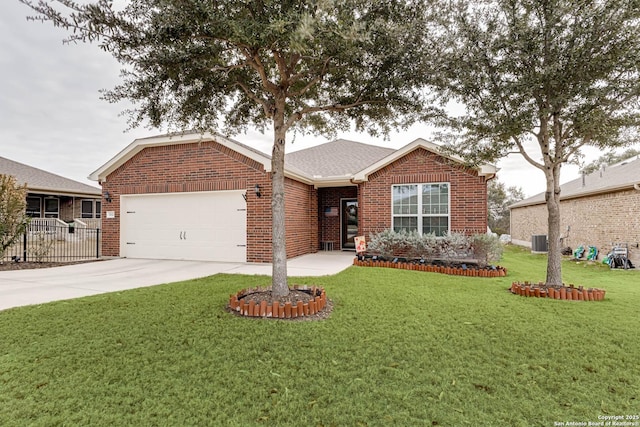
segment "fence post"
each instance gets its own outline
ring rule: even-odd
[[[96,258],[99,258],[100,237],[100,228],[97,228],[96,231]]]
[[[23,234],[23,262],[27,262],[27,239],[28,229],[25,229],[25,230]]]

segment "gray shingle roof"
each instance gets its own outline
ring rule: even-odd
[[[100,197],[101,193],[101,189],[76,181],[33,167],[1,157],[0,158],[0,173],[13,176],[20,185],[25,184],[30,192],[40,192],[56,194],[61,194],[73,196],[87,196]]]
[[[605,167],[597,171],[561,185],[561,191],[560,196],[561,200],[587,196],[587,195],[617,191],[628,188],[633,188],[634,184],[640,184],[640,158],[626,160],[615,165]],[[536,195],[513,204],[509,208],[514,208],[545,203],[544,192]]]
[[[286,154],[285,164],[301,170],[314,177],[342,177],[355,174],[397,150],[346,140],[340,139],[309,148]]]

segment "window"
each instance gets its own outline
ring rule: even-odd
[[[83,200],[81,206],[81,218],[93,218],[94,213],[93,208],[93,201],[89,200]]]
[[[89,218],[87,219],[96,218],[100,218],[101,210],[101,201],[86,200],[82,200],[81,209],[81,218]]]
[[[59,199],[50,197],[48,197],[44,199],[45,212],[45,218],[58,218],[59,216]]]
[[[439,237],[449,231],[449,183],[429,183],[424,184],[396,185],[392,187],[392,207],[393,227],[394,231],[418,231],[422,234],[433,233]]]
[[[27,204],[26,209],[26,215],[33,218],[41,218],[41,197],[27,197],[26,200]]]

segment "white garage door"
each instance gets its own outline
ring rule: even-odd
[[[246,262],[246,203],[243,197],[244,191],[218,191],[212,192],[130,195],[121,197],[121,252],[121,256],[132,258],[193,260],[233,262]]]

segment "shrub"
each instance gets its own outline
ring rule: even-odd
[[[39,263],[43,262],[48,255],[54,243],[53,239],[43,231],[33,233],[33,241],[32,245],[28,250],[30,258],[35,260],[35,262]]]
[[[497,236],[488,234],[477,234],[469,236],[462,232],[450,232],[441,237],[437,237],[432,233],[421,235],[416,231],[408,232],[403,230],[399,232],[389,229],[374,235],[371,233],[368,248],[369,252],[376,253],[386,258],[399,257],[421,258],[430,263],[435,258],[441,258],[449,262],[459,259],[475,258],[482,267],[499,260],[502,255],[503,248]]]
[[[406,255],[412,250],[411,243],[412,237],[410,237],[413,233],[418,234],[417,232],[408,233],[405,231],[397,232],[391,229],[387,229],[375,235],[370,234],[370,241],[368,244],[368,250],[372,252],[378,253],[383,256],[388,258],[394,256]]]
[[[469,257],[471,251],[470,238],[465,234],[461,232],[449,232],[439,239],[438,240],[439,252],[441,257],[448,261],[455,259]]]
[[[415,245],[415,257],[418,257],[428,262],[431,262],[437,254],[438,250],[438,239],[434,233],[430,233],[424,234],[420,236],[416,231],[415,233],[417,237]]]
[[[18,185],[15,178],[12,176],[0,174],[0,262],[3,260],[5,251],[14,244],[17,240],[25,231],[29,221],[25,211],[27,190],[25,185]]]
[[[503,246],[496,235],[488,234],[476,234],[471,237],[471,247],[475,258],[477,259],[480,266],[485,266],[498,261],[501,259],[503,251]]]

